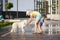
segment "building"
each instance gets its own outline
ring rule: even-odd
[[[4,12],[6,8],[5,7],[5,3],[9,1],[7,0],[0,0],[0,15],[4,14],[3,13],[3,10]]]
[[[2,6],[3,8],[3,0],[0,0],[0,11],[4,10],[3,9]]]
[[[0,0],[0,11],[5,11],[5,3],[9,1],[7,0]]]
[[[0,4],[1,6],[0,6],[0,9],[1,11],[5,11],[5,4],[6,2],[12,2],[14,6],[13,6],[13,8],[10,9],[9,11],[17,11],[18,8],[18,11],[25,11],[25,12],[29,10],[36,10],[36,11],[42,12],[42,13],[47,14],[47,18],[50,18],[50,19],[59,19],[60,17],[59,17],[60,15],[59,15],[60,14],[60,11],[59,10],[60,10],[60,6],[59,5],[60,5],[60,1],[59,0],[29,0],[30,1],[18,0],[18,6],[17,6],[17,0],[0,0],[1,1]],[[2,4],[2,5],[1,4]],[[18,15],[17,16],[18,16]],[[58,15],[59,15],[59,16]]]
[[[58,14],[60,14],[60,0],[58,0]]]
[[[56,20],[60,20],[60,1],[58,0],[34,0],[34,10],[36,10],[43,13],[47,14],[47,18]]]
[[[58,11],[58,0],[42,0],[44,1],[39,0],[35,0],[34,3],[35,6],[34,7],[35,10],[40,11],[40,9],[45,10],[46,13],[48,11],[49,14],[57,14],[58,13],[57,9]]]
[[[5,3],[9,1],[7,0],[3,0],[3,11],[6,11]]]
[[[20,18],[24,17],[22,18],[26,17],[26,13],[25,15],[26,11],[30,10],[34,10],[34,0],[27,0],[29,1],[25,0],[9,0],[7,1],[13,3],[13,8],[10,9],[10,11],[9,9],[7,13],[5,10],[5,1],[3,0],[3,9],[4,13],[3,11],[4,18],[7,14],[9,17],[11,16],[15,18]],[[23,13],[23,17],[22,15]]]
[[[41,12],[45,14],[49,13],[48,12],[48,1],[42,0],[34,0],[34,10]]]
[[[47,18],[53,19],[56,20],[60,20],[60,14],[59,9],[60,11],[60,5],[59,7],[60,3],[59,4],[60,1],[58,0],[47,0],[48,2],[48,7],[49,5],[48,10],[49,15],[48,13]]]
[[[47,0],[48,2],[49,10],[47,11],[51,14],[58,14],[58,10],[57,12],[58,8],[58,0]]]

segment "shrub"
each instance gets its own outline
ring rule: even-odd
[[[7,26],[12,25],[13,22],[0,22],[0,28],[6,27]]]

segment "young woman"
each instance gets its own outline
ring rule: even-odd
[[[31,21],[32,23],[33,18],[35,18],[35,32],[33,33],[41,33],[42,32],[42,28],[40,27],[41,25],[39,23],[42,18],[42,15],[37,11],[29,11],[25,14],[28,16],[30,16],[30,17],[27,23],[25,24],[28,25]]]

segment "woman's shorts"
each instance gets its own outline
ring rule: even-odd
[[[41,14],[39,15],[37,15],[36,18],[40,20],[41,20],[42,16]]]

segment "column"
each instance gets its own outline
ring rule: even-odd
[[[5,11],[5,0],[3,0],[3,11]]]

